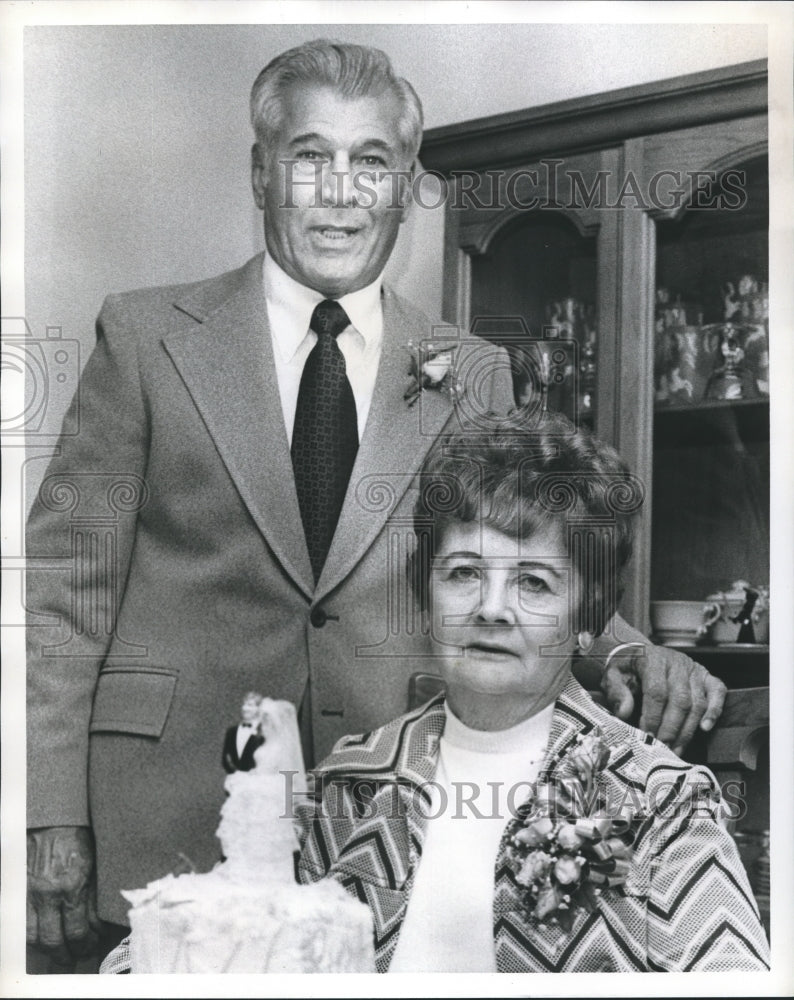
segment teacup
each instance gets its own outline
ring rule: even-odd
[[[703,624],[703,601],[666,600],[664,601],[652,601],[650,605],[651,624],[655,638],[664,645],[693,645]]]

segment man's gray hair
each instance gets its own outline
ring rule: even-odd
[[[283,114],[283,93],[293,84],[327,86],[348,98],[380,95],[392,90],[403,104],[399,127],[401,143],[411,162],[415,159],[422,139],[423,118],[421,102],[413,88],[405,79],[396,76],[388,57],[381,49],[318,39],[287,50],[275,58],[261,71],[253,85],[250,102],[251,122],[263,154],[281,125]]]

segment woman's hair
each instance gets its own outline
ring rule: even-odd
[[[390,90],[396,94],[402,105],[400,120],[400,139],[407,156],[412,163],[420,147],[423,125],[423,116],[421,103],[415,91],[405,79],[396,76],[387,54],[375,48],[319,39],[300,45],[280,54],[261,71],[253,85],[250,101],[251,121],[263,154],[280,126],[283,115],[283,93],[294,84],[330,87],[346,98],[378,96]]]
[[[620,574],[631,556],[634,516],[642,505],[645,490],[613,448],[577,428],[562,415],[546,413],[538,420],[519,410],[502,419],[494,419],[489,430],[440,439],[428,455],[420,474],[420,495],[413,514],[416,547],[409,564],[412,587],[423,609],[427,610],[431,561],[449,525],[478,522],[522,540],[553,523],[559,524],[581,586],[580,606],[572,609],[573,630],[600,634],[614,613],[621,595]]]

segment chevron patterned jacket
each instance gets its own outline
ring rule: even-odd
[[[687,764],[656,740],[605,713],[572,678],[556,702],[543,773],[583,734],[598,726],[613,752],[602,777],[611,800],[639,802],[650,816],[638,833],[629,875],[623,887],[603,890],[597,912],[578,914],[570,932],[553,925],[537,926],[526,917],[521,896],[528,890],[517,883],[506,854],[512,816],[507,818],[494,870],[493,931],[497,970],[501,972],[686,971],[764,970],[769,964],[768,946],[751,889],[733,840],[717,820],[719,791],[710,771]],[[305,839],[299,865],[299,880],[309,883],[330,875],[370,907],[374,918],[377,970],[387,972],[395,948],[421,856],[426,822],[422,786],[434,778],[445,715],[442,695],[424,706],[366,735],[343,737],[316,771],[315,805],[299,808]]]

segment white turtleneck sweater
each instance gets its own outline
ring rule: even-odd
[[[433,804],[425,807],[428,817],[422,856],[389,972],[496,972],[493,933],[494,866],[502,834],[515,809],[527,798],[528,784],[536,779],[547,745],[554,706],[553,702],[538,714],[509,729],[495,732],[469,729],[446,707],[446,726],[439,744],[439,760],[434,784],[429,785]]]

